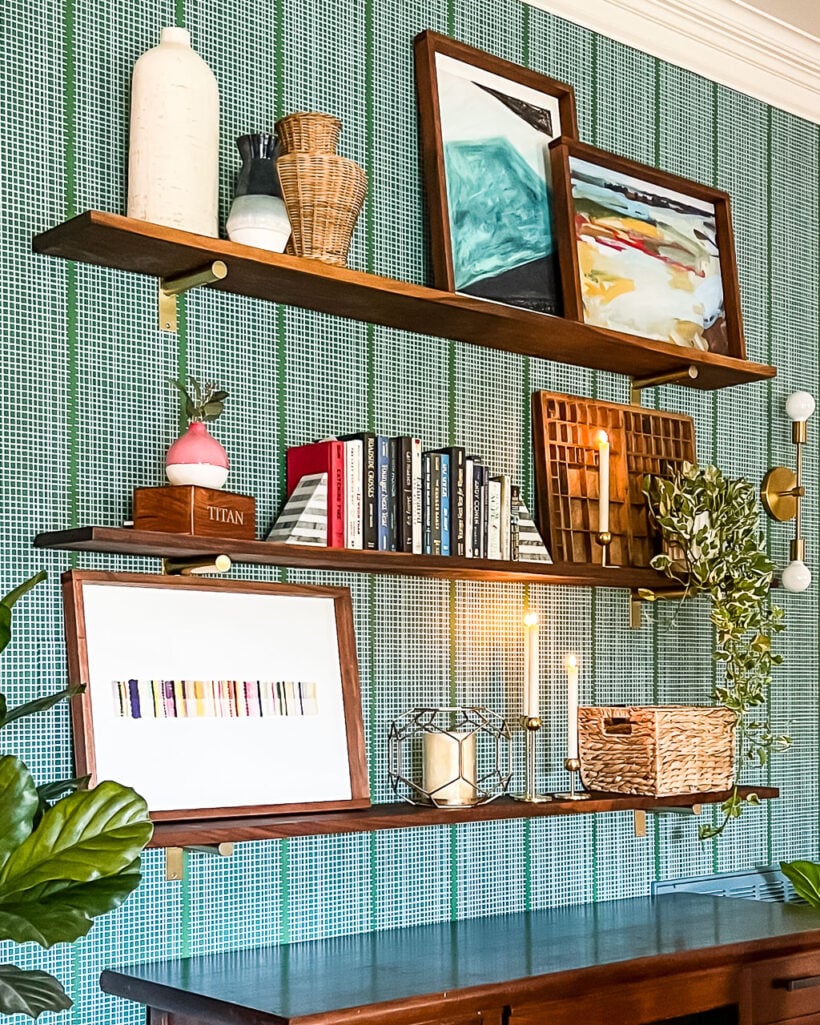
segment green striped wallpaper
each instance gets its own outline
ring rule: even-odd
[[[297,108],[330,111],[343,119],[342,152],[366,166],[372,187],[352,246],[351,265],[421,283],[430,277],[421,207],[411,39],[429,27],[574,84],[583,140],[729,190],[732,196],[749,358],[778,364],[777,380],[712,394],[668,388],[649,398],[695,417],[700,457],[758,481],[770,462],[792,459],[783,398],[798,386],[818,392],[818,178],[820,139],[816,126],[514,0],[276,0],[255,6],[231,0],[7,0],[0,18],[0,164],[2,339],[0,592],[44,564],[52,576],[20,609],[18,638],[2,659],[2,684],[13,702],[57,688],[65,677],[58,576],[68,565],[156,570],[153,560],[33,553],[32,535],[76,523],[118,523],[128,515],[132,487],[162,482],[162,458],[179,425],[175,400],[163,380],[187,372],[223,381],[232,394],[216,432],[232,456],[231,488],[256,495],[263,530],[282,500],[283,448],[316,437],[365,428],[420,435],[427,444],[464,443],[532,489],[528,402],[530,390],[545,388],[625,401],[625,379],[218,293],[193,293],[185,300],[178,339],[155,331],[155,283],[147,278],[34,257],[30,236],[85,208],[124,211],[129,77],[134,61],[168,23],[185,25],[219,80],[222,106],[221,213],[225,220],[238,161],[233,139]],[[771,713],[795,738],[794,750],[757,777],[781,785],[782,799],[752,813],[721,842],[701,844],[692,820],[656,817],[646,839],[634,839],[629,815],[495,823],[241,845],[230,860],[188,854],[185,882],[166,883],[161,852],[146,855],[144,882],[128,903],[73,947],[1,949],[0,958],[57,972],[77,1002],[66,1019],[99,1025],[140,1021],[139,1008],[101,996],[96,981],[104,966],[477,915],[646,894],[652,879],[747,867],[790,856],[817,856],[820,830],[818,714],[818,604],[816,584],[804,596],[782,596],[789,626],[781,642],[786,659],[771,697]],[[519,615],[526,596],[542,615],[545,709],[541,786],[564,788],[562,655],[572,648],[582,655],[582,699],[601,702],[706,701],[714,683],[706,609],[699,604],[630,633],[622,592],[423,580],[242,568],[236,575],[346,584],[353,594],[372,789],[376,801],[386,801],[385,734],[391,718],[414,704],[458,700],[513,714],[522,670]],[[5,747],[23,755],[41,780],[71,772],[67,710],[60,708],[4,732]],[[807,473],[806,533],[812,565],[819,567],[816,432],[812,424]],[[784,561],[789,530],[766,526],[772,554]]]

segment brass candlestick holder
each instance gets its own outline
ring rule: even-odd
[[[564,762],[564,767],[570,774],[570,790],[568,793],[556,794],[555,798],[561,800],[582,800],[590,798],[590,794],[584,791],[578,789],[580,764],[579,758],[571,758],[567,757]]]
[[[537,793],[536,770],[536,744],[537,734],[543,724],[539,716],[522,716],[520,722],[525,732],[525,793],[512,795],[515,800],[531,803],[545,803],[554,799],[549,795]]]
[[[609,548],[614,537],[610,531],[602,531],[597,533],[596,539],[602,550],[602,567],[606,567],[610,565],[608,556]]]

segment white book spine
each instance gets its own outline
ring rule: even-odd
[[[422,451],[421,440],[414,438],[412,444],[412,554],[422,554]]]
[[[346,496],[345,539],[345,547],[351,549],[363,549],[363,443],[360,438],[344,442],[345,458],[345,492]]]
[[[499,475],[500,487],[500,557],[508,562],[511,558],[510,530],[511,518],[511,479],[508,474]]]
[[[494,560],[501,559],[500,534],[501,500],[501,482],[499,478],[494,478],[489,481],[488,488],[488,534],[487,559]]]

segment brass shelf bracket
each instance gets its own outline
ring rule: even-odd
[[[642,609],[645,599],[641,597],[639,592],[632,590],[630,597],[630,608],[629,623],[630,629],[636,630],[641,628],[642,624]],[[660,590],[655,592],[656,596],[656,600],[681,600],[686,596],[687,592],[684,588],[671,588]]]
[[[649,809],[633,809],[633,835],[637,838],[647,838],[647,813],[659,816],[701,816],[704,806],[698,803],[694,803],[690,806],[668,807]]]
[[[167,847],[165,853],[166,875],[166,881],[182,881],[185,873],[185,851],[219,857],[231,857],[234,852],[234,842],[224,842],[214,845],[193,845],[185,847]]]
[[[160,330],[175,333],[178,329],[177,297],[192,288],[224,280],[228,273],[228,268],[222,260],[216,260],[205,266],[188,273],[160,279],[158,297],[158,322]]]
[[[630,404],[639,407],[642,403],[642,389],[675,383],[684,383],[697,380],[699,373],[698,366],[691,364],[685,368],[653,376],[641,378],[630,378]]]
[[[163,558],[162,563],[162,574],[185,576],[210,573],[221,574],[229,572],[232,567],[232,560],[227,554],[221,554],[216,556],[173,558]]]

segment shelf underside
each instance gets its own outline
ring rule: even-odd
[[[405,803],[376,805],[360,810],[250,817],[230,819],[156,823],[151,847],[179,847],[333,834],[371,832],[393,829],[439,825],[452,825],[487,821],[636,810],[691,809],[701,805],[720,803],[729,796],[729,792],[653,797],[594,793],[585,800],[555,800],[541,804],[517,801],[509,797],[502,797],[488,804],[470,808],[452,809],[416,806]],[[761,800],[779,797],[779,789],[771,787],[740,787],[742,797],[754,792]]]
[[[695,364],[700,374],[690,386],[708,390],[769,378],[777,373],[773,367],[716,354],[678,348],[667,343],[612,333],[567,320],[301,258],[273,253],[107,213],[90,210],[35,237],[32,247],[39,253],[164,278],[188,273],[220,259],[228,266],[227,278],[207,287],[437,337],[442,337],[558,362],[639,377],[671,373]]]
[[[446,579],[638,589],[645,588],[661,591],[670,587],[670,580],[650,569],[606,567],[584,564],[547,564],[469,559],[458,557],[423,556],[400,553],[322,548],[274,542],[201,537],[115,527],[88,526],[67,530],[40,534],[33,540],[36,548],[171,558],[228,555],[233,562],[317,570],[331,570]]]

